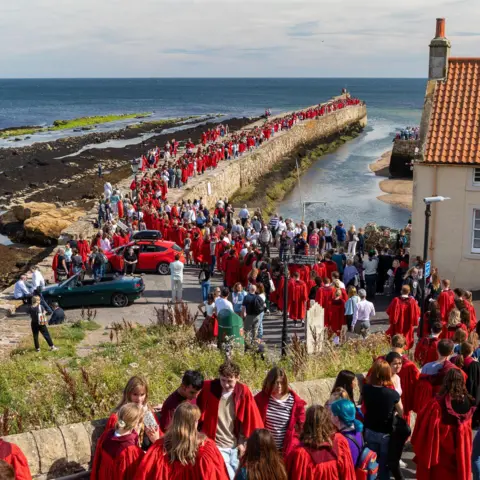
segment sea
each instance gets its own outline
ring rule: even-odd
[[[324,78],[152,78],[137,79],[6,79],[0,80],[0,129],[16,126],[35,125],[49,126],[57,119],[69,119],[86,116],[127,113],[152,112],[154,118],[170,118],[222,114],[223,118],[262,115],[267,107],[273,114],[295,110],[322,102],[340,93],[343,87],[368,104],[368,126],[358,138],[342,146],[335,152],[321,158],[300,180],[300,187],[295,188],[279,205],[279,214],[297,218],[301,216],[302,202],[327,202],[306,207],[306,220],[326,218],[332,221],[342,220],[346,225],[353,224],[360,226],[372,221],[398,228],[405,225],[409,217],[409,211],[379,201],[375,198],[382,193],[378,186],[380,179],[369,171],[368,166],[391,147],[396,131],[406,126],[419,125],[426,84],[426,79]],[[49,141],[74,132],[65,131],[45,134],[22,140],[22,146],[37,141]],[[102,131],[117,128],[127,121],[101,127]],[[2,141],[0,148],[15,145],[12,141]]]

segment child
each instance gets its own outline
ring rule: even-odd
[[[147,436],[144,436],[144,427],[148,427],[159,428],[159,423],[152,409],[148,404],[148,384],[145,379],[135,376],[130,378],[123,392],[122,399],[110,417],[105,428],[106,431],[115,427],[118,420],[118,413],[122,406],[130,402],[139,405],[144,413],[144,418],[140,425],[138,432],[139,445],[146,451],[154,441],[146,431]],[[162,434],[159,429],[160,436]]]
[[[107,429],[100,438],[97,443],[95,454],[92,466],[91,480],[132,480],[144,454],[138,445],[138,435],[137,430],[142,422],[143,410],[140,405],[133,403],[127,403],[121,407],[118,413],[118,419],[114,429]]]

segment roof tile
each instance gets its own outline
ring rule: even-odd
[[[425,151],[425,163],[463,164],[480,164],[480,58],[450,58],[447,80],[438,81],[436,86]]]

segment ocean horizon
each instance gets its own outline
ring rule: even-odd
[[[352,95],[366,101],[369,108],[369,115],[376,110],[418,109],[422,106],[426,80],[421,78],[396,78],[280,77],[270,78],[243,77],[189,78],[185,77],[157,78],[78,78],[0,79],[0,129],[28,125],[49,125],[58,119],[69,119],[86,116],[127,113],[153,112],[156,118],[182,117],[191,115],[222,114],[229,116],[259,116],[269,107],[274,114],[297,109],[323,102],[340,93],[346,87]]]

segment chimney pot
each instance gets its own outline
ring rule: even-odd
[[[438,38],[445,38],[445,18],[437,18],[436,23],[436,33],[435,37]]]

